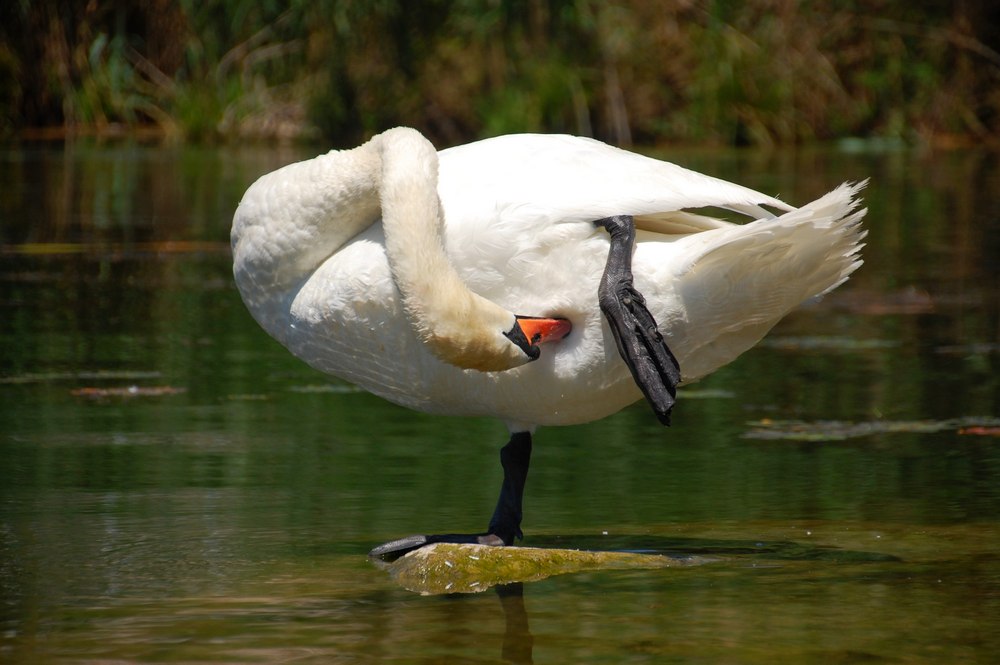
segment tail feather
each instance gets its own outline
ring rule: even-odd
[[[843,185],[811,203],[777,217],[689,236],[682,241],[701,245],[675,277],[684,323],[675,327],[669,343],[677,356],[686,382],[701,377],[729,362],[758,342],[784,315],[809,298],[825,294],[845,282],[862,263],[860,255],[866,232],[860,224],[867,210],[859,207],[857,196],[867,182]]]

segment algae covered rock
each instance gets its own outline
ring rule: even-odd
[[[436,543],[413,551],[393,562],[382,565],[396,582],[405,588],[422,594],[477,593],[496,585],[539,580],[555,575],[587,571],[615,569],[648,569],[692,565],[706,562],[702,557],[675,558],[661,555],[608,551],[589,551],[566,549],[548,549],[525,547],[493,547],[471,544]]]

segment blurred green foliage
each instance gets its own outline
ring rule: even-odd
[[[997,144],[1000,136],[1000,35],[1000,8],[986,2],[783,0],[621,0],[422,0],[153,0],[144,3],[11,0],[0,8],[0,133],[14,136],[27,128],[52,127],[66,133],[117,133],[147,129],[166,137],[201,141],[255,138],[310,138],[319,134],[336,143],[352,143],[394,124],[412,124],[444,144],[513,131],[569,131],[619,143],[696,142],[728,145],[790,143],[854,136],[914,142]]]

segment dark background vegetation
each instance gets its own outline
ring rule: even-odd
[[[1000,3],[989,1],[876,0],[872,1],[794,0],[419,0],[11,0],[0,4],[0,136],[149,134],[174,139],[206,141],[323,137],[336,143],[353,143],[396,123],[416,126],[444,145],[509,131],[569,131],[619,143],[790,144],[849,136],[916,143],[1000,145]]]

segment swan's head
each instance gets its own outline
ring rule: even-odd
[[[514,326],[502,334],[523,353],[528,360],[524,362],[538,359],[541,352],[538,345],[563,339],[571,332],[572,327],[568,319],[522,316],[515,316]]]
[[[490,302],[488,310],[495,308],[500,316],[492,317],[478,307],[475,316],[466,317],[447,317],[453,325],[448,325],[439,316],[434,329],[424,329],[420,336],[429,349],[441,360],[461,368],[482,371],[503,371],[515,368],[538,359],[542,354],[541,345],[561,340],[570,333],[573,325],[566,319],[511,315]]]

